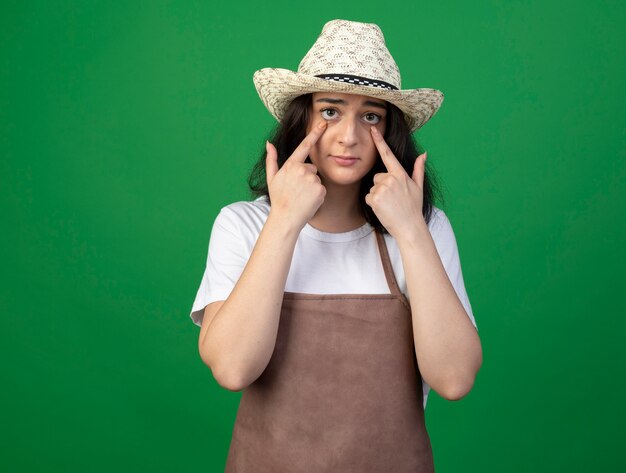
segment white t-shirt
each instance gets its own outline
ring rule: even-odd
[[[307,223],[302,229],[295,246],[292,261],[286,282],[285,291],[318,294],[371,294],[390,293],[380,258],[373,227],[368,223],[352,231],[340,233],[328,233],[316,229]],[[239,201],[223,207],[214,222],[209,241],[206,267],[189,316],[196,325],[201,326],[204,308],[210,303],[227,299],[243,271],[270,211],[270,204],[264,195],[253,201]],[[450,222],[442,210],[436,207],[428,226],[445,270],[468,316],[476,328],[476,324],[464,284],[456,240]],[[399,248],[393,236],[386,232],[384,237],[398,286],[410,301]],[[425,408],[430,388],[423,379],[423,403]]]

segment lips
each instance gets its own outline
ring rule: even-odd
[[[360,159],[352,156],[338,155],[331,155],[330,157],[338,164],[341,166],[348,166],[355,165],[359,160]]]

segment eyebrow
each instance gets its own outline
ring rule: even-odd
[[[345,100],[341,99],[324,98],[321,98],[314,101],[317,102],[322,102],[334,104],[346,105],[347,103]],[[366,106],[370,106],[382,109],[387,111],[387,107],[379,102],[369,101],[371,100],[367,100],[362,103]]]

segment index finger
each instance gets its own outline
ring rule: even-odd
[[[304,162],[308,156],[311,149],[323,133],[325,131],[327,123],[324,120],[314,127],[306,136],[288,159],[300,162]]]
[[[371,127],[371,130],[374,142],[378,150],[382,160],[386,168],[390,172],[398,172],[401,170],[406,173],[403,167],[397,159],[385,141],[381,133],[375,127]]]

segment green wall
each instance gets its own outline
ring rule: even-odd
[[[382,2],[345,0],[298,3],[227,2],[225,7],[206,1],[103,2],[2,2],[0,9],[0,170],[2,279],[0,284],[2,409],[0,436],[0,470],[21,472],[222,471],[240,395],[219,387],[197,353],[197,328],[188,315],[202,275],[212,222],[222,206],[249,198],[245,180],[274,121],[257,96],[251,80],[254,70],[269,66],[295,69],[327,20],[339,18],[378,23],[403,74],[403,88],[434,87],[446,94],[441,110],[416,136],[446,187],[446,210],[456,233],[467,288],[483,344],[484,362],[471,394],[457,402],[447,402],[432,391],[426,412],[438,472],[615,471],[624,467],[625,367],[624,242],[626,7],[621,1],[576,1]]]

